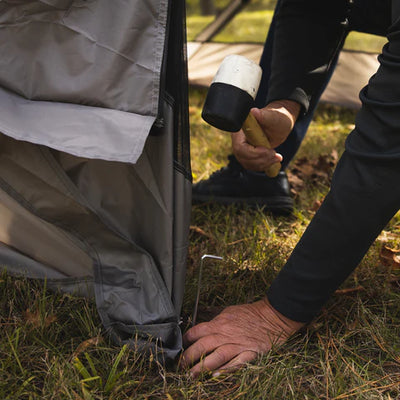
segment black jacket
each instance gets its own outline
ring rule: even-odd
[[[348,32],[352,30],[386,36],[388,30],[391,24],[391,0],[282,0],[279,7],[276,11],[276,25],[272,64],[272,70],[268,95],[268,102],[281,99],[289,99],[300,102],[305,112],[313,95],[326,80],[325,76],[330,65],[341,48]]]

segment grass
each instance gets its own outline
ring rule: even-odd
[[[293,337],[287,344],[232,375],[213,378],[205,376],[195,382],[175,369],[166,369],[153,359],[145,358],[131,349],[110,344],[102,329],[94,304],[88,300],[50,292],[38,283],[4,274],[0,278],[0,399],[119,399],[331,399],[400,399],[400,273],[396,265],[382,258],[382,246],[399,249],[400,217],[396,216],[385,229],[385,235],[376,241],[358,268],[326,305],[320,315],[302,332]],[[226,305],[253,301],[263,296],[266,288],[277,274],[315,212],[315,205],[327,192],[329,182],[314,180],[310,174],[296,195],[296,209],[292,217],[274,217],[259,210],[228,208],[215,205],[193,206],[185,300],[182,314],[186,319],[192,312],[196,290],[198,270],[202,254],[222,255],[223,261],[210,260],[204,263],[198,320],[208,320]],[[325,105],[319,107],[307,137],[290,171],[306,163],[313,164],[321,154],[342,153],[345,136],[352,127],[355,112]],[[229,137],[201,122],[200,113],[205,91],[191,89],[190,112],[192,132],[192,165],[195,182],[204,178],[223,165],[229,150]]]

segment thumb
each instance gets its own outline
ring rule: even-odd
[[[256,108],[252,108],[250,111],[257,121],[260,126],[263,130],[266,135],[269,130],[270,126],[273,124],[274,120],[274,115],[269,113],[269,110]]]
[[[262,114],[261,109],[253,107],[250,111],[259,123],[261,123],[262,118]]]

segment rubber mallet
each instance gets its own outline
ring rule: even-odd
[[[222,62],[209,88],[202,113],[202,118],[211,125],[221,130],[231,132],[236,132],[242,129],[249,143],[254,146],[262,146],[267,148],[271,148],[269,141],[254,116],[250,113],[250,109],[254,106],[254,100],[260,84],[262,71],[259,65],[245,57],[237,55],[229,55]],[[264,172],[270,177],[277,177],[282,165],[278,162],[269,167]]]

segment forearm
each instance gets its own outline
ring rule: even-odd
[[[275,100],[286,99],[295,101],[302,105],[304,111],[307,110],[310,99],[325,83],[330,64],[340,49],[347,32],[346,27],[341,23],[345,20],[347,13],[347,0],[328,0],[323,2],[316,0],[282,0],[281,5],[276,14],[276,26],[273,50],[271,79],[267,101],[270,102]]]
[[[309,226],[284,267],[269,289],[268,297],[272,306],[287,317],[297,321],[308,322],[317,315],[322,307],[333,293],[358,265],[370,246],[398,209],[399,190],[393,188],[399,174],[390,174],[385,168],[368,161],[362,161],[345,153],[338,167],[331,191]],[[384,174],[388,174],[388,178],[382,181]]]
[[[287,263],[269,289],[268,297],[272,305],[285,316],[294,320],[306,322],[314,317],[329,297],[357,266],[377,236],[400,207],[400,187],[397,183],[400,178],[400,141],[398,132],[400,109],[400,22],[396,22],[390,29],[389,42],[379,58],[381,66],[370,80],[368,86],[361,91],[362,108],[357,116],[355,129],[346,141],[346,150],[338,165],[333,178],[330,192],[293,252]],[[396,17],[400,17],[400,9]]]

